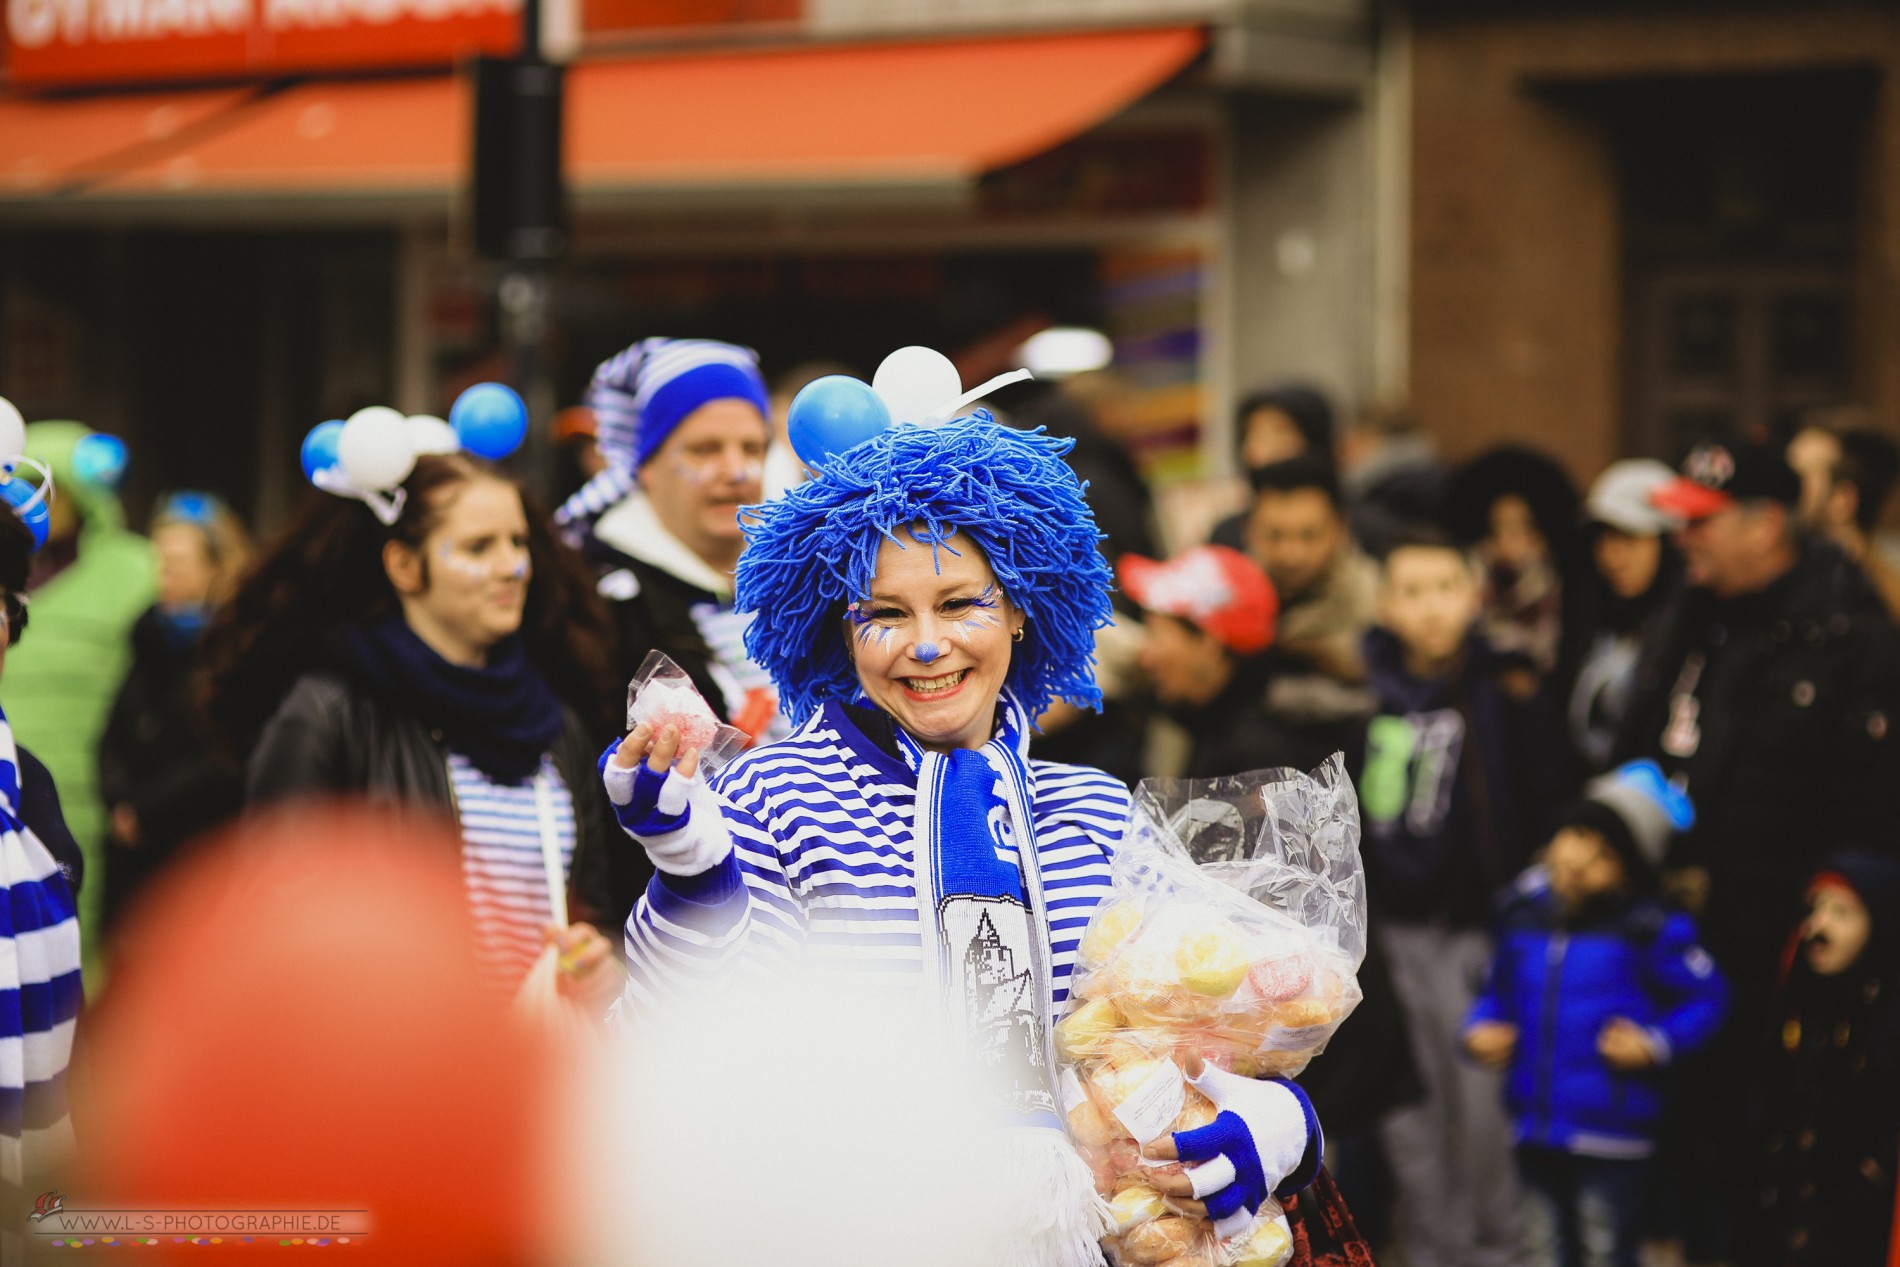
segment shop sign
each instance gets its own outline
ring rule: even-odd
[[[6,69],[10,81],[25,88],[415,66],[444,66],[475,52],[510,54],[518,43],[520,0],[6,0]]]

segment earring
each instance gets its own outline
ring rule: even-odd
[[[1019,643],[1023,641],[1026,633],[1026,626],[1018,626],[1014,631],[1012,635],[1012,641]]]

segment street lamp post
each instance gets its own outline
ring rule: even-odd
[[[567,213],[562,161],[564,66],[548,61],[542,44],[543,0],[522,0],[520,48],[513,59],[481,58],[476,66],[474,193],[474,241],[477,253],[504,264],[498,295],[503,340],[509,350],[511,382],[529,407],[530,426],[523,454],[529,485],[544,494],[552,490],[553,456],[546,426],[555,404],[547,352],[551,266],[566,249]]]

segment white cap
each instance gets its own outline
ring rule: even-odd
[[[1680,519],[1656,507],[1650,498],[1655,491],[1676,481],[1676,473],[1664,463],[1651,459],[1627,459],[1612,463],[1595,480],[1586,499],[1585,508],[1589,521],[1602,523],[1630,535],[1643,536],[1659,535],[1680,526]]]

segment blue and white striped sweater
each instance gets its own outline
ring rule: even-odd
[[[713,782],[735,850],[722,868],[687,880],[657,875],[628,921],[626,933],[630,975],[622,1018],[698,979],[754,961],[799,953],[812,964],[865,975],[922,975],[923,964],[913,867],[914,778],[900,760],[877,748],[835,703],[826,705],[788,738],[745,754],[722,771]],[[1110,892],[1110,862],[1127,826],[1132,802],[1125,787],[1101,771],[1034,760],[1030,765],[1033,816],[1050,922],[1052,1020],[1066,1004],[1077,944],[1097,904]],[[999,845],[999,855],[1014,862],[1013,848]]]
[[[82,995],[79,933],[73,896],[53,856],[21,819],[20,768],[10,726],[0,714],[0,891],[0,1077],[0,1184],[18,1184],[63,1159],[72,1142],[66,1106],[66,1074]]]

